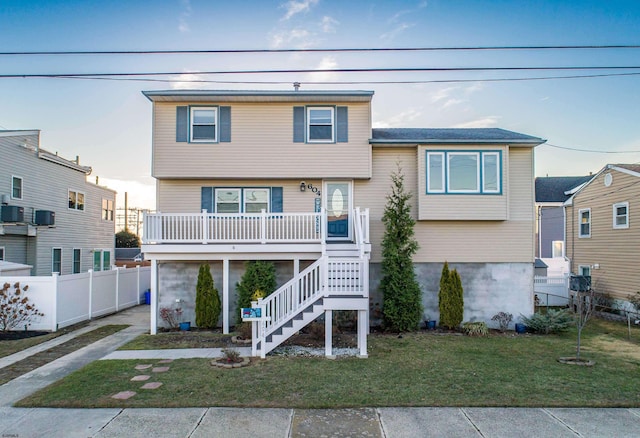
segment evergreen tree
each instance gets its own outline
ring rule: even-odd
[[[245,272],[242,277],[240,282],[236,284],[236,288],[238,296],[237,324],[242,322],[240,309],[251,307],[252,298],[257,291],[267,296],[276,290],[276,272],[275,265],[271,262],[259,261],[246,262],[245,267]]]
[[[463,319],[464,306],[463,289],[460,276],[456,269],[450,271],[447,262],[444,263],[440,281],[439,301],[440,321],[440,325],[452,329],[458,327],[461,323]]]
[[[202,264],[199,270],[198,279],[196,287],[196,301],[195,306],[196,322],[196,326],[202,328],[207,328],[211,329],[216,328],[221,311],[221,302],[218,291],[215,287],[211,273],[209,264]]]
[[[411,206],[410,201],[412,194],[405,191],[404,184],[404,176],[399,166],[397,170],[391,174],[392,188],[391,194],[387,196],[387,202],[382,219],[385,226],[385,231],[382,243],[382,272],[383,276],[380,287],[383,293],[383,316],[385,328],[398,332],[417,330],[421,321],[423,309],[422,304],[422,293],[413,269],[412,257],[420,247],[414,237],[414,229],[415,221],[411,215]]]

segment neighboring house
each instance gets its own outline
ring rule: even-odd
[[[566,225],[567,247],[566,253],[571,261],[571,272],[580,275],[590,275],[592,288],[597,292],[609,294],[613,299],[626,300],[639,290],[640,272],[637,265],[640,258],[640,222],[637,215],[640,207],[640,164],[608,164],[565,202],[567,219]]]
[[[115,191],[87,182],[87,177],[91,172],[91,167],[79,165],[79,159],[71,161],[40,148],[40,130],[0,131],[0,197],[1,205],[0,228],[0,259],[32,266],[32,275],[51,275],[53,271],[63,274],[110,269],[113,262],[115,228],[114,221]]]
[[[420,249],[414,257],[415,270],[424,294],[425,317],[438,315],[438,293],[440,274],[444,260],[460,271],[465,292],[465,320],[488,320],[499,311],[530,314],[533,310],[534,224],[533,150],[543,139],[499,129],[371,129],[371,91],[236,91],[174,90],[143,92],[153,103],[153,139],[152,174],[157,180],[157,213],[145,216],[143,252],[152,265],[152,332],[156,331],[158,307],[171,307],[176,299],[182,300],[185,316],[192,319],[199,263],[208,262],[223,299],[223,330],[227,332],[234,315],[235,287],[243,272],[245,260],[262,259],[276,261],[279,290],[260,304],[269,319],[256,347],[261,354],[324,312],[328,322],[333,310],[350,309],[359,311],[359,344],[362,351],[369,309],[380,310],[381,242],[384,230],[381,220],[391,185],[390,175],[399,165],[405,178],[405,187],[413,193],[411,202]]]
[[[535,199],[537,219],[536,236],[536,257],[540,258],[548,267],[548,275],[557,276],[569,273],[569,265],[565,247],[565,215],[564,202],[570,198],[573,193],[592,178],[592,174],[588,176],[544,177],[536,177],[535,182]]]

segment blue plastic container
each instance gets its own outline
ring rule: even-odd
[[[144,300],[146,305],[150,305],[151,304],[150,295],[150,291],[148,290],[144,292]]]

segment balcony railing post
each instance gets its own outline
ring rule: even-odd
[[[207,211],[206,209],[202,209],[202,243],[207,245],[208,241],[208,236],[207,215]]]
[[[265,209],[261,209],[261,226],[260,230],[261,236],[261,242],[262,244],[266,244],[267,240],[266,231],[266,222],[267,218]]]

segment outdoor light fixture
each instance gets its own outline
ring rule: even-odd
[[[301,192],[305,192],[306,188],[306,183],[303,181],[301,181],[300,184],[300,190]]]

